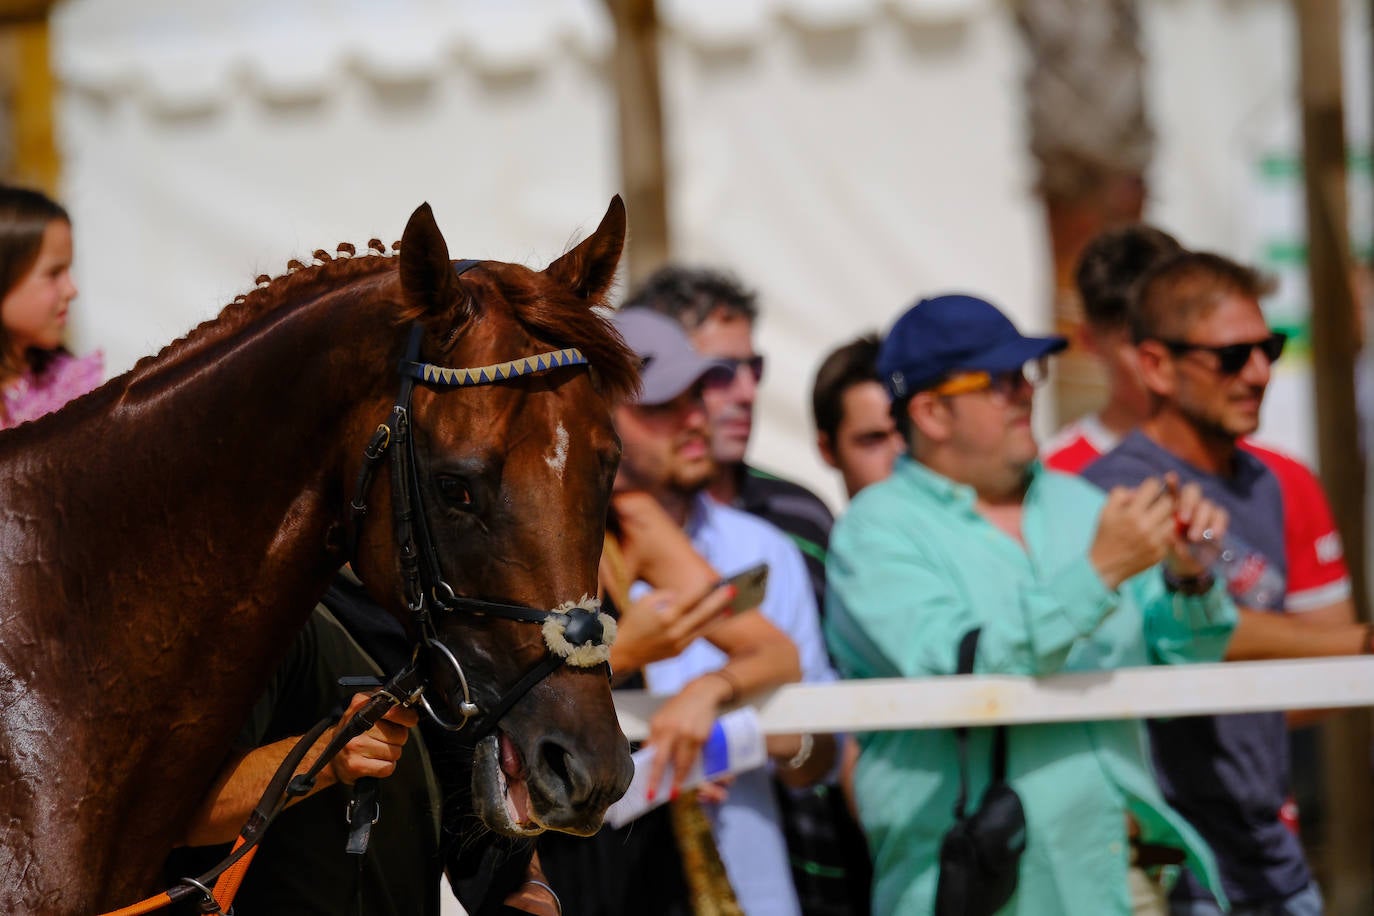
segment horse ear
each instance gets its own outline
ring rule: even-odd
[[[424,202],[412,213],[401,239],[399,274],[404,297],[409,305],[422,308],[427,312],[441,312],[453,307],[452,291],[456,283],[446,242],[438,227],[429,204]]]
[[[545,273],[580,298],[598,303],[609,290],[614,280],[626,234],[626,209],[621,197],[617,195],[612,198],[606,213],[597,229],[585,240],[546,268]]]

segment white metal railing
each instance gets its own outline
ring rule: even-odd
[[[843,732],[1131,718],[1153,718],[1203,714],[1374,706],[1374,656],[1131,668],[1041,677],[986,675],[844,681],[827,685],[787,685],[753,700],[764,734]],[[640,691],[617,691],[616,703],[622,727],[632,741],[647,737],[647,719],[665,698]]]

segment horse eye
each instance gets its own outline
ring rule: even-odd
[[[474,501],[472,491],[463,479],[450,476],[440,476],[438,480],[438,487],[441,495],[448,503],[459,508],[472,509]]]

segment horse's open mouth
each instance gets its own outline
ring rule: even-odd
[[[537,820],[533,810],[524,760],[511,738],[499,727],[494,734],[481,740],[475,750],[476,759],[473,774],[473,795],[477,810],[489,827],[507,835],[532,836],[544,832],[546,827]]]
[[[535,826],[530,813],[530,798],[524,763],[518,750],[505,732],[498,730],[500,760],[499,775],[500,786],[505,800],[505,809],[512,823],[518,827]]]

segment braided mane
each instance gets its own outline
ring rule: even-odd
[[[131,374],[138,375],[153,368],[177,363],[230,336],[249,323],[292,299],[299,299],[302,291],[318,286],[329,288],[395,269],[398,262],[395,257],[399,243],[388,254],[377,239],[372,239],[366,254],[355,256],[356,247],[350,243],[339,243],[337,258],[317,248],[309,265],[295,259],[287,263],[287,272],[274,278],[265,274],[258,276],[256,288],[238,296],[217,315],[204,321],[154,355],[143,357],[132,367]]]

